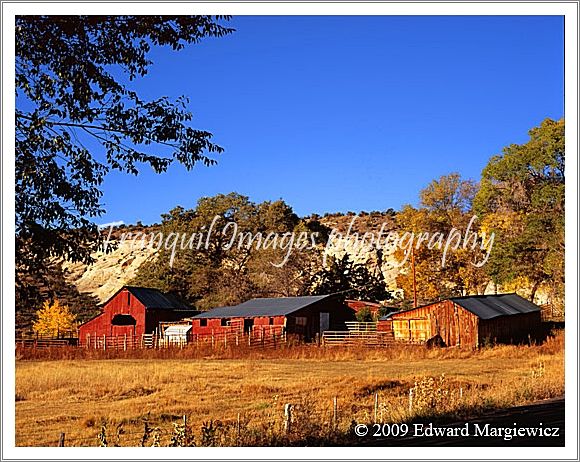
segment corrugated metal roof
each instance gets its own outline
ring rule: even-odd
[[[278,316],[283,316],[299,310],[331,296],[332,295],[322,295],[320,296],[288,297],[276,298],[259,298],[250,300],[238,305],[234,306],[215,308],[197,315],[192,318],[220,318],[243,317]]]
[[[192,309],[187,305],[176,297],[170,294],[165,294],[157,289],[141,287],[126,286],[126,289],[140,301],[146,308],[155,309],[187,310]]]
[[[514,293],[509,294],[487,295],[456,297],[448,299],[452,301],[482,319],[490,319],[501,316],[505,316],[521,314],[540,311],[540,307]],[[410,309],[393,312],[382,317],[378,320],[390,320],[392,316],[430,306],[441,302],[436,302]]]
[[[482,319],[490,319],[501,316],[507,316],[535,312],[540,311],[540,307],[514,293],[509,294],[491,295],[472,296],[453,298],[449,299]]]

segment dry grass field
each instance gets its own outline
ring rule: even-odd
[[[422,349],[358,350],[310,347],[258,353],[244,359],[230,355],[172,359],[129,359],[16,360],[16,444],[22,446],[56,446],[61,432],[66,433],[66,446],[99,446],[98,433],[111,445],[179,445],[184,432],[180,426],[186,414],[189,443],[200,445],[240,445],[332,443],[336,435],[347,435],[352,421],[363,422],[379,421],[393,422],[428,416],[432,418],[455,418],[476,414],[486,409],[506,407],[564,394],[564,373],[563,334],[558,334],[539,346],[496,346],[475,351]],[[285,403],[294,404],[294,416],[290,433],[283,432]],[[338,414],[334,420],[333,401],[337,396]],[[409,391],[413,387],[413,402],[409,404]],[[101,431],[106,421],[106,432]]]

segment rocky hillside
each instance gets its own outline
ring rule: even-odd
[[[109,253],[102,252],[95,254],[95,263],[89,266],[80,263],[72,264],[65,264],[66,276],[68,281],[73,283],[80,292],[94,295],[102,302],[109,298],[114,292],[134,278],[140,265],[151,258],[155,258],[156,250],[147,246],[143,246],[141,240],[131,240],[117,241],[117,248]],[[341,257],[347,252],[353,261],[366,264],[373,270],[380,270],[384,276],[391,290],[396,290],[395,278],[398,271],[394,266],[395,262],[393,254],[383,252],[367,239],[364,243],[361,238],[365,232],[374,232],[377,236],[382,226],[386,233],[393,225],[392,215],[376,213],[370,214],[362,214],[353,221],[354,215],[330,214],[318,219],[321,223],[332,229],[336,229],[332,243],[328,248],[328,255]],[[120,238],[123,232],[150,232],[156,230],[156,226],[139,228],[117,228],[111,238]]]
[[[65,263],[64,267],[67,280],[73,283],[81,293],[88,293],[98,298],[100,302],[105,301],[121,287],[134,278],[140,265],[150,258],[155,258],[155,249],[146,247],[141,248],[140,241],[128,240],[118,244],[116,249],[109,253],[100,252],[94,255],[96,260],[94,264],[88,266],[81,263]]]
[[[374,243],[369,235],[379,236],[381,229],[385,234],[394,229],[393,214],[376,212],[357,215],[329,214],[323,217],[313,217],[329,228],[334,230],[332,245],[327,246],[328,255],[342,257],[346,252],[352,261],[365,264],[373,271],[381,272],[390,290],[395,293],[399,292],[396,282],[396,277],[401,270],[397,265],[392,249],[381,249],[377,247],[376,238]],[[96,262],[89,266],[82,264],[65,264],[67,280],[75,285],[79,291],[97,297],[100,302],[107,300],[114,292],[134,278],[140,266],[149,259],[156,258],[156,249],[143,245],[141,240],[117,241],[117,248],[111,252],[95,254]],[[134,227],[116,229],[111,238],[120,238],[123,232],[155,232],[157,227],[155,225],[151,227]],[[518,287],[495,288],[491,283],[484,292],[488,293],[516,291],[525,297],[530,289]],[[548,303],[548,295],[541,290],[537,294],[536,302],[540,304]]]

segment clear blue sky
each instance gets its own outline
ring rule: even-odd
[[[103,198],[107,212],[98,223],[114,221],[153,223],[160,221],[159,215],[178,205],[191,209],[199,197],[237,191],[257,202],[282,198],[300,215],[338,211],[383,210],[417,202],[418,191],[433,179],[456,170],[467,178],[477,179],[489,158],[507,144],[525,142],[528,130],[547,117],[558,119],[563,116],[563,17],[514,17],[261,17],[235,17],[230,24],[238,30],[228,37],[207,40],[178,52],[156,48],[149,75],[134,85],[146,97],[189,95],[194,116],[193,126],[210,131],[225,150],[214,167],[199,166],[189,173],[178,164],[159,176],[146,169],[137,178],[114,172],[106,178]]]

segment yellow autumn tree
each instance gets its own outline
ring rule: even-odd
[[[68,333],[76,327],[76,317],[70,310],[68,306],[60,304],[58,300],[55,300],[52,304],[48,301],[45,301],[41,309],[36,312],[36,320],[33,325],[33,331],[39,335],[46,336],[57,337],[63,334]]]
[[[418,208],[407,205],[396,215],[399,233],[412,233],[415,239],[411,243],[414,247],[415,277],[418,303],[423,304],[439,299],[458,295],[482,293],[490,280],[484,268],[477,267],[472,263],[482,261],[484,252],[479,243],[475,247],[471,241],[468,246],[458,246],[445,254],[445,265],[442,260],[445,245],[452,229],[459,231],[462,241],[468,228],[474,233],[478,232],[479,222],[471,222],[473,215],[470,208],[473,197],[477,189],[476,184],[470,180],[463,180],[458,173],[451,173],[433,181],[420,192],[420,204]],[[411,266],[410,244],[408,249],[397,248],[394,254],[399,262],[406,262],[396,278],[397,286],[403,290],[405,299],[409,300],[413,299],[413,274]],[[421,245],[417,245],[421,235],[426,236]]]

